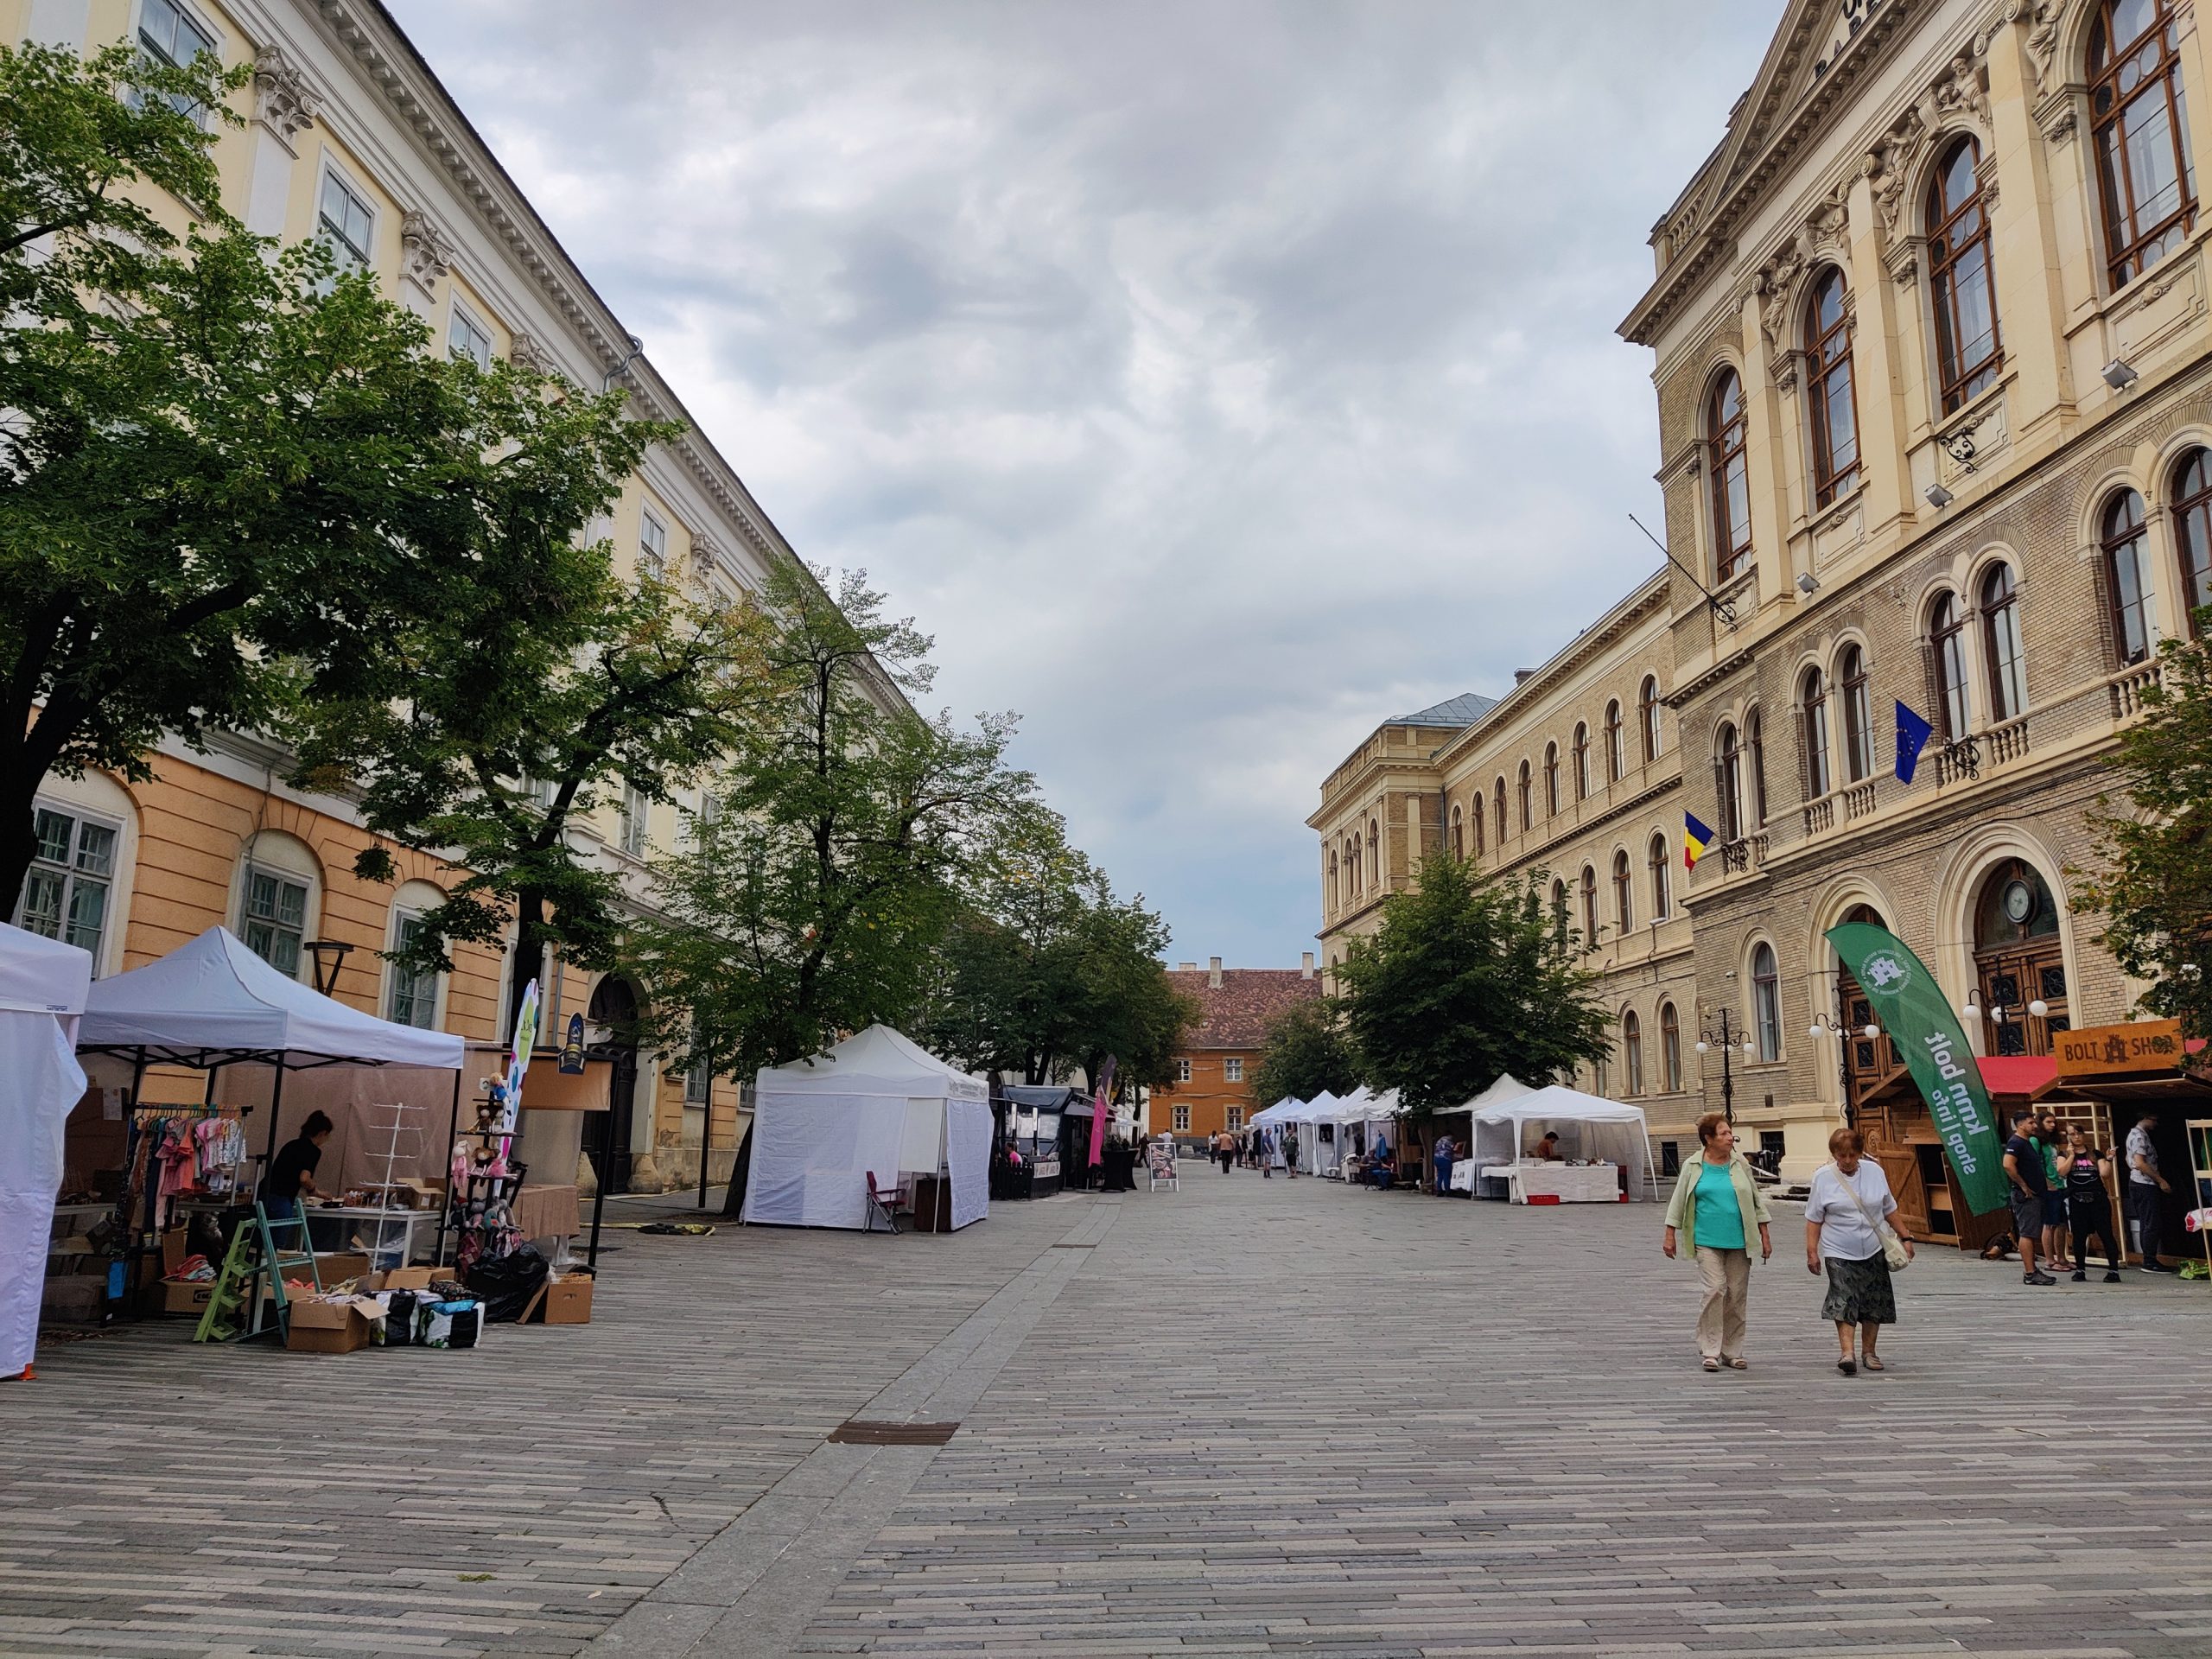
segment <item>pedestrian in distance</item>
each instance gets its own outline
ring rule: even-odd
[[[2163,1231],[2163,1198],[2171,1188],[2160,1171],[2152,1134],[2158,1122],[2156,1111],[2145,1110],[2130,1130],[2126,1139],[2126,1154],[2129,1177],[2127,1191],[2128,1219],[2145,1272],[2171,1274],[2177,1270],[2160,1259],[2159,1249]]]
[[[1771,1256],[1770,1214],[1747,1160],[1736,1148],[1733,1129],[1722,1113],[1708,1113],[1696,1123],[1702,1152],[1683,1166],[1666,1215],[1662,1249],[1669,1259],[1677,1255],[1678,1238],[1699,1267],[1704,1293],[1696,1328],[1705,1371],[1749,1369],[1743,1351],[1746,1332],[1751,1234],[1756,1227],[1762,1262]]]
[[[1807,1270],[1816,1276],[1825,1270],[1829,1284],[1821,1314],[1836,1326],[1840,1351],[1837,1369],[1847,1376],[1855,1376],[1860,1365],[1877,1374],[1886,1368],[1876,1351],[1879,1329],[1897,1318],[1891,1268],[1887,1255],[1889,1240],[1895,1237],[1907,1262],[1913,1257],[1914,1243],[1897,1230],[1891,1218],[1898,1207],[1879,1164],[1864,1155],[1863,1138],[1855,1128],[1838,1128],[1828,1140],[1832,1162],[1815,1172],[1805,1207]],[[1854,1329],[1859,1337],[1857,1357],[1853,1348]]]
[[[1286,1128],[1281,1139],[1281,1147],[1287,1172],[1287,1179],[1294,1179],[1298,1173],[1299,1141],[1294,1129]]]
[[[1452,1137],[1444,1134],[1437,1139],[1433,1153],[1435,1173],[1435,1196],[1448,1196],[1451,1189],[1451,1177],[1456,1154],[1456,1146]]]
[[[2065,1187],[2075,1254],[2071,1278],[2075,1283],[2086,1281],[2089,1240],[2093,1236],[2100,1241],[2108,1262],[2104,1282],[2120,1283],[2119,1255],[2107,1188],[2111,1173],[2110,1160],[2105,1153],[2094,1146],[2087,1131],[2077,1128],[2071,1131],[2069,1148],[2064,1165]]]
[[[1264,1179],[1271,1179],[1276,1160],[1276,1132],[1271,1128],[1263,1132],[1258,1148],[1258,1157]]]
[[[2044,1224],[2047,1173],[2040,1147],[2034,1137],[2035,1116],[2024,1108],[2013,1115],[2012,1136],[2005,1147],[2003,1166],[2010,1184],[2010,1203],[2024,1271],[2023,1284],[2046,1287],[2056,1283],[2053,1277],[2038,1270],[2037,1261]]]
[[[2038,1119],[2036,1140],[2045,1164],[2046,1185],[2044,1205],[2043,1251],[2052,1269],[2073,1259],[2069,1224],[2069,1197],[2063,1166],[2069,1142],[2067,1135],[2061,1129],[2056,1113],[2045,1108]]]

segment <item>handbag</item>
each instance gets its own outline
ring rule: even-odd
[[[1913,1260],[1900,1236],[1882,1220],[1873,1215],[1851,1180],[1838,1169],[1839,1178],[1881,1243],[1881,1252],[1886,1265],[1892,1273],[1902,1272]]]

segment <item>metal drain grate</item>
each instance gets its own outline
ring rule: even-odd
[[[828,1436],[829,1442],[843,1444],[941,1446],[948,1442],[960,1426],[957,1423],[904,1423],[854,1419],[842,1424]]]

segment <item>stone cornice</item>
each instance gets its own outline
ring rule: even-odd
[[[1744,645],[1728,656],[1720,658],[1693,679],[1666,695],[1662,700],[1669,709],[1678,710],[1719,681],[1751,663],[1757,653],[1756,646]]]

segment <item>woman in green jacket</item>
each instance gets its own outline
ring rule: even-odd
[[[1676,1256],[1678,1235],[1698,1264],[1705,1289],[1697,1326],[1704,1370],[1748,1369],[1743,1354],[1749,1278],[1749,1236],[1756,1225],[1763,1262],[1771,1256],[1770,1214],[1747,1160],[1735,1150],[1734,1131],[1722,1113],[1708,1113],[1697,1122],[1702,1154],[1684,1166],[1668,1210],[1662,1248],[1669,1258]]]

